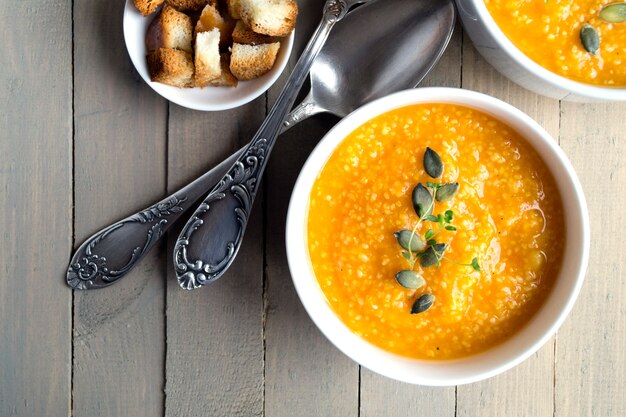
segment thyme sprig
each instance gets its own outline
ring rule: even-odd
[[[412,203],[418,219],[412,230],[404,229],[394,233],[399,245],[404,249],[401,253],[410,265],[409,269],[400,271],[396,275],[397,282],[405,288],[412,289],[420,288],[426,284],[425,279],[415,271],[415,264],[419,261],[420,267],[425,268],[435,266],[439,268],[444,260],[457,265],[470,267],[477,272],[481,270],[479,259],[475,257],[468,263],[462,263],[443,256],[449,245],[437,240],[441,233],[455,233],[458,227],[452,224],[454,217],[454,212],[450,209],[441,214],[433,214],[436,202],[446,202],[451,200],[456,194],[459,188],[459,183],[437,183],[428,181],[425,186],[421,183],[417,184],[412,193]],[[427,174],[433,178],[440,178],[443,172],[443,164],[440,157],[435,151],[428,147],[424,155],[423,165]],[[435,297],[431,294],[422,294],[414,303],[411,310],[411,314],[417,314],[427,310],[432,306]],[[418,233],[419,226],[428,222],[432,224],[421,237]]]

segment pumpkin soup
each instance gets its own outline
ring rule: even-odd
[[[605,0],[484,0],[486,7],[503,33],[526,55],[541,66],[557,74],[575,81],[602,86],[626,87],[626,2],[618,2]]]
[[[310,195],[307,232],[309,255],[317,280],[331,308],[353,332],[385,350],[413,358],[454,359],[477,353],[503,341],[521,328],[541,305],[552,287],[561,263],[565,238],[562,204],[554,181],[540,157],[512,128],[482,112],[458,105],[434,103],[409,106],[380,115],[356,129],[337,147],[316,179]]]

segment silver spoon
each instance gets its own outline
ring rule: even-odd
[[[328,112],[342,117],[369,101],[399,90],[414,87],[422,80],[439,58],[447,45],[453,29],[455,18],[455,11],[451,0],[432,2],[428,0],[375,0],[349,13],[337,26],[311,68],[311,91],[304,101],[293,110],[284,122],[283,132],[308,117],[321,112]],[[117,281],[130,271],[161,238],[166,230],[188,210],[209,190],[213,188],[240,155],[242,148],[223,162],[183,188],[152,206],[104,228],[85,241],[75,252],[67,272],[67,284],[76,289],[88,289],[105,287]],[[396,38],[394,48],[389,48],[387,41],[382,48],[379,39],[370,36],[358,40],[361,49],[378,52],[369,54],[359,54],[358,60],[353,56],[355,51],[352,44],[339,39],[345,31],[353,32],[372,25],[395,24],[393,19],[399,9],[402,16],[409,15],[413,24],[404,28],[404,32]],[[351,94],[338,93],[331,81],[335,79],[342,80],[342,90]],[[408,52],[406,59],[402,60],[393,57]]]
[[[191,290],[213,282],[223,275],[232,263],[241,245],[258,187],[283,122],[311,66],[313,60],[323,44],[335,21],[340,20],[345,12],[351,5],[329,0],[325,7],[322,21],[296,65],[284,88],[270,112],[251,142],[228,172],[210,192],[184,227],[176,242],[174,249],[174,266],[179,284],[183,289]],[[392,17],[389,12],[385,17],[394,25],[382,25],[381,16],[376,17],[367,8],[363,13],[370,17],[370,22],[364,22],[359,31],[335,31],[337,38],[328,43],[331,48],[344,42],[352,48],[341,48],[349,54],[350,71],[333,72],[334,64],[331,60],[322,61],[317,67],[325,75],[324,82],[332,86],[330,98],[354,93],[342,89],[344,78],[355,78],[360,69],[362,76],[361,85],[369,81],[367,76],[371,71],[383,75],[385,67],[395,65],[413,57],[417,45],[411,45],[407,48],[396,49],[394,41],[416,26],[411,13],[416,9],[414,1],[398,3]],[[371,67],[362,67],[364,58],[390,49],[395,53],[387,56],[385,62],[367,60]],[[360,38],[366,36],[377,41],[368,44],[368,49],[361,48]],[[382,78],[381,82],[391,83],[395,80]],[[370,86],[376,91],[376,84]]]

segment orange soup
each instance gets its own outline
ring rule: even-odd
[[[555,73],[575,81],[604,86],[626,87],[626,22],[616,23],[622,12],[619,8],[626,5],[603,11],[608,6],[617,3],[612,0],[484,0],[488,10],[502,31],[524,54],[543,67]],[[597,35],[599,44],[595,52],[589,52],[581,39],[581,31],[588,24]]]
[[[316,179],[310,196],[308,216],[308,250],[317,280],[331,308],[354,333],[385,350],[413,358],[452,359],[478,353],[503,341],[527,323],[549,293],[561,264],[565,235],[562,204],[555,182],[541,159],[516,131],[490,116],[476,110],[452,104],[421,104],[394,110],[372,119],[352,132],[336,149]],[[412,270],[394,234],[400,229],[415,229],[415,236],[424,236],[431,230],[431,238],[447,246],[438,266],[423,267],[419,260],[412,268],[426,283],[417,289],[407,289],[400,285],[395,276],[400,270]],[[440,184],[459,183],[458,191],[446,202],[433,201],[432,217],[452,211],[453,217],[445,229],[433,220],[420,220],[412,202],[412,191],[417,184]],[[440,178],[431,178],[424,169],[423,160],[427,146],[441,157],[443,172]],[[423,294],[432,294],[434,301],[428,310],[412,315],[412,307]],[[472,258],[478,259],[480,271],[471,266]]]

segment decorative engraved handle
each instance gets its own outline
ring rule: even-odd
[[[314,115],[326,111],[315,103],[309,95],[298,105],[289,113],[283,122],[284,129],[287,129]]]
[[[211,191],[182,230],[174,249],[174,266],[180,286],[188,290],[200,287],[217,279],[223,274],[233,261],[240,247],[256,193],[270,153],[288,112],[295,100],[296,96],[308,74],[313,61],[320,51],[335,23],[345,16],[348,8],[344,0],[328,0],[324,7],[323,18],[296,65],[283,90],[264,122],[253,138],[250,144],[218,184]]]
[[[242,152],[242,149],[214,168],[180,190],[148,208],[115,223],[99,231],[85,241],[75,252],[70,262],[66,276],[66,282],[71,288],[83,290],[101,288],[115,283],[129,272],[156,244],[171,225],[177,220],[219,180]]]

